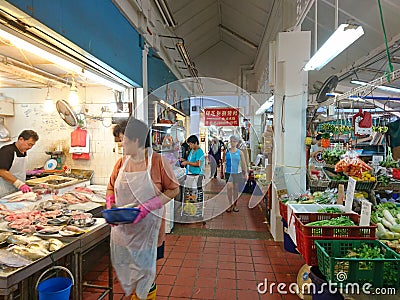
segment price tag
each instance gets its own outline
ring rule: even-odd
[[[377,155],[373,155],[372,157],[372,161],[373,165],[379,165],[380,162],[383,161],[383,156]]]
[[[369,226],[370,224],[371,211],[372,203],[366,200],[362,200],[362,204],[360,217],[360,221],[359,226]]]
[[[345,204],[345,212],[348,213],[352,211],[352,207],[354,195],[356,184],[356,180],[350,177],[349,177],[347,189],[346,193]]]

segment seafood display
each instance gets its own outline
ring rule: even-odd
[[[38,259],[45,257],[58,250],[64,247],[64,243],[61,239],[65,237],[73,237],[78,236],[88,231],[88,227],[92,226],[96,220],[93,215],[82,210],[74,210],[68,209],[69,205],[89,202],[93,202],[94,199],[101,198],[88,188],[78,188],[58,196],[54,191],[43,186],[39,186],[32,192],[23,194],[19,192],[3,197],[0,204],[0,268],[17,268],[26,266]],[[42,199],[41,195],[45,195],[47,200]],[[26,203],[38,202],[31,204]]]

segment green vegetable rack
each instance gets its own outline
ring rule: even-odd
[[[317,249],[318,265],[321,272],[325,275],[327,280],[338,284],[357,283],[360,285],[368,283],[374,288],[381,287],[392,287],[399,288],[400,276],[400,255],[379,241],[373,240],[316,240],[315,243]],[[364,247],[365,249],[369,249],[370,253],[365,253],[366,257],[370,255],[371,258],[367,257],[362,258],[354,257],[347,257],[350,251]],[[381,254],[381,258],[374,258],[378,248]]]

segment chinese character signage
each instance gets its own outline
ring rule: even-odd
[[[229,108],[225,107],[227,108],[206,108],[205,111],[205,126],[211,126],[209,125],[220,126],[239,126],[239,112],[237,108]]]

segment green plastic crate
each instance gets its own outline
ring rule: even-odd
[[[399,288],[400,278],[400,255],[379,241],[373,240],[316,240],[315,243],[317,250],[318,264],[319,268],[328,281],[340,284],[353,283],[357,283],[361,285],[365,283],[369,283],[374,287],[392,287]],[[384,254],[385,258],[376,259],[344,258],[351,249],[361,247],[362,244],[366,244],[370,247],[378,246]]]

